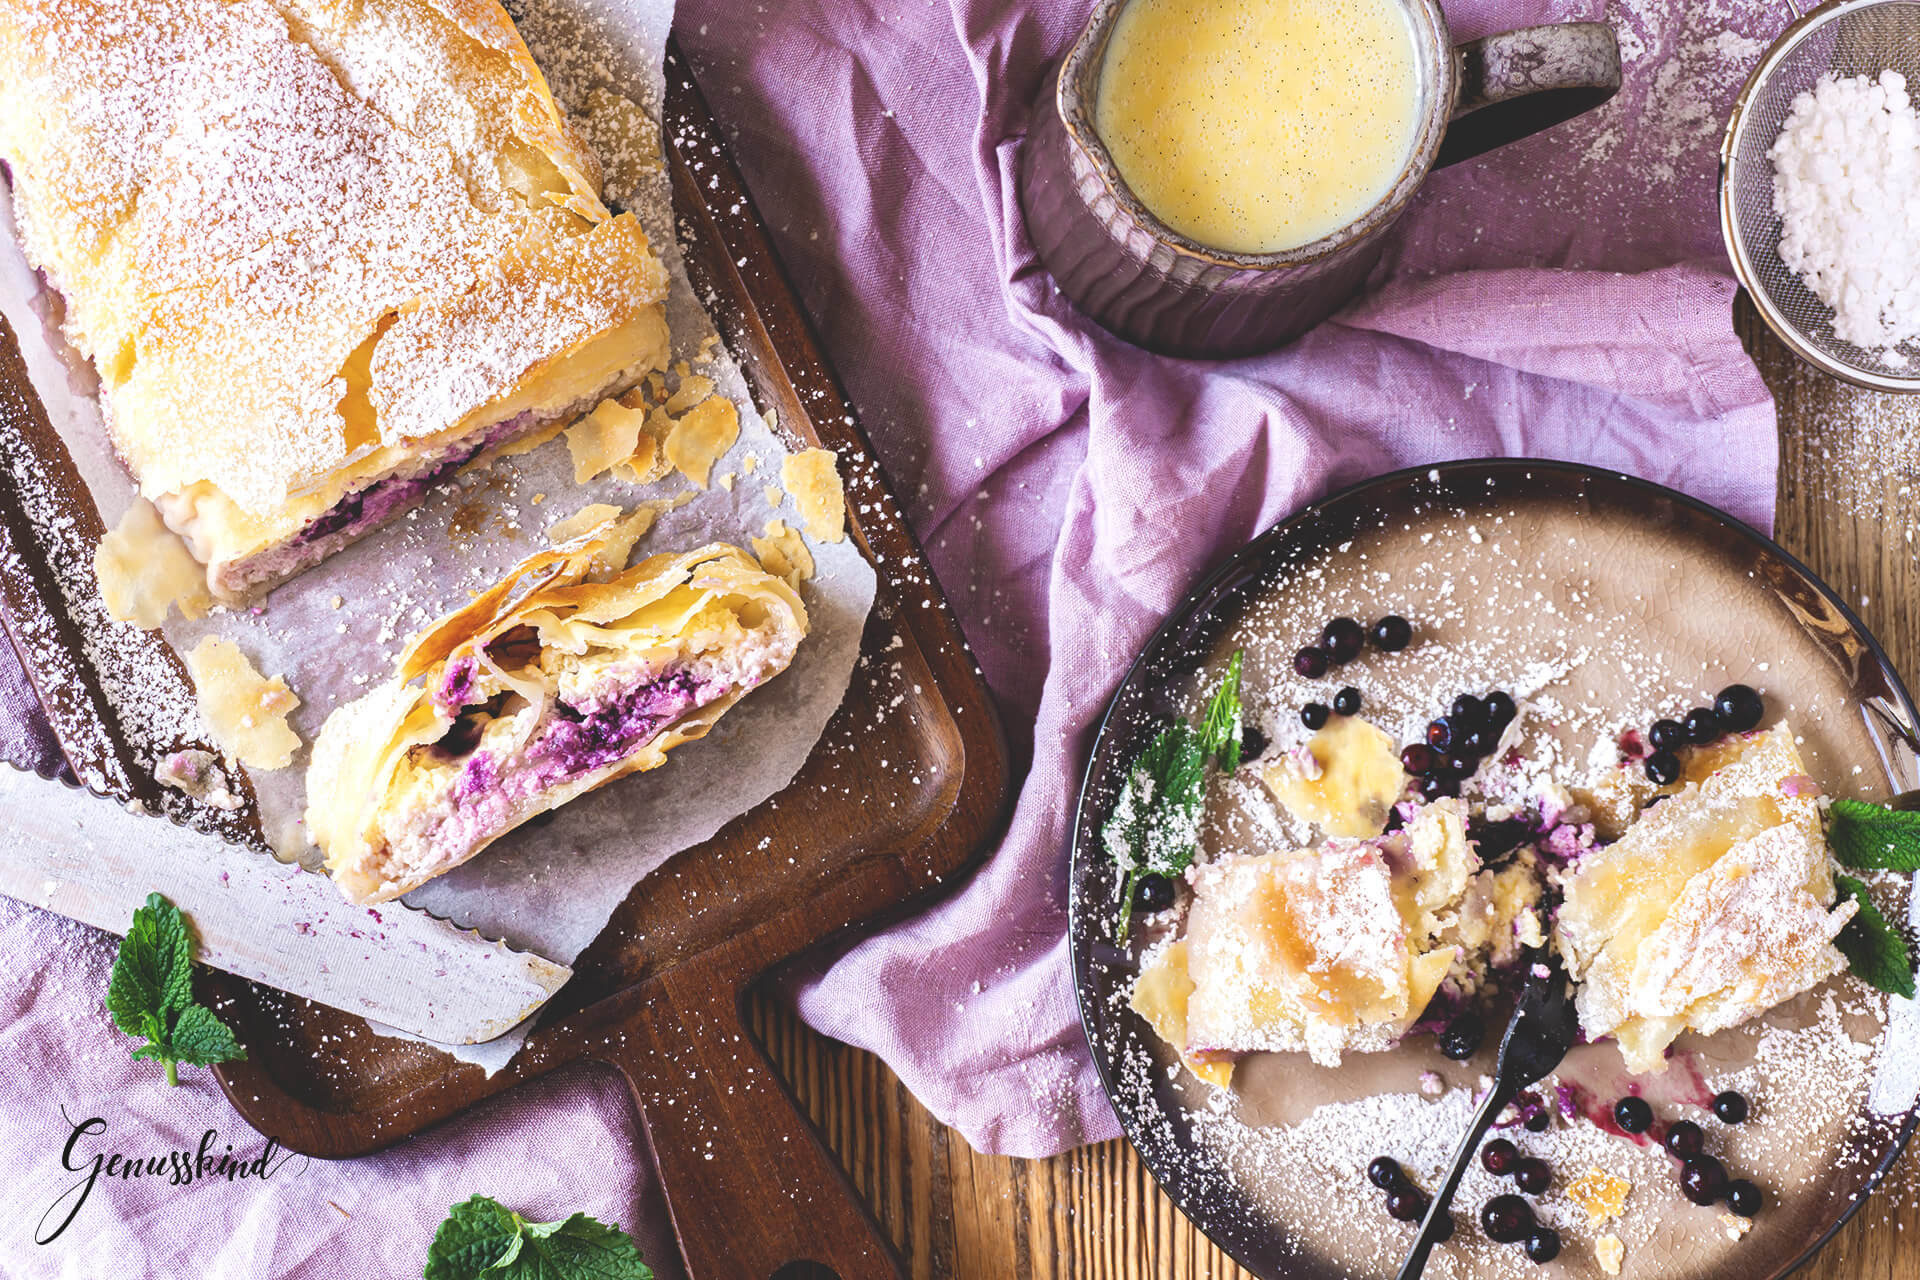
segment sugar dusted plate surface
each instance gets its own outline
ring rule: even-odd
[[[1146,931],[1116,947],[1117,878],[1096,840],[1116,785],[1157,719],[1194,715],[1229,653],[1245,646],[1247,720],[1279,744],[1303,735],[1296,709],[1349,683],[1363,691],[1365,715],[1406,743],[1458,693],[1505,688],[1535,704],[1523,752],[1533,767],[1570,782],[1614,760],[1616,735],[1695,705],[1734,680],[1763,689],[1772,719],[1790,719],[1809,771],[1830,794],[1879,799],[1920,787],[1913,703],[1876,644],[1846,608],[1792,557],[1733,519],[1656,485],[1569,464],[1486,459],[1386,475],[1308,509],[1247,546],[1203,584],[1150,642],[1114,699],[1094,750],[1077,818],[1071,896],[1073,957],[1083,1021],[1112,1102],[1159,1183],[1208,1235],[1259,1275],[1292,1279],[1392,1275],[1415,1232],[1389,1218],[1363,1170],[1373,1155],[1390,1154],[1431,1189],[1472,1109],[1475,1081],[1491,1067],[1491,1045],[1469,1063],[1449,1063],[1424,1035],[1329,1071],[1298,1055],[1255,1055],[1240,1064],[1231,1098],[1193,1080],[1126,1004]],[[1471,1221],[1497,1182],[1475,1165],[1456,1200],[1457,1235],[1435,1253],[1429,1276],[1604,1276],[1592,1245],[1608,1232],[1625,1242],[1624,1277],[1761,1280],[1786,1274],[1854,1211],[1914,1128],[1919,1036],[1877,993],[1843,976],[1730,1033],[1681,1039],[1668,1072],[1640,1080],[1658,1115],[1699,1121],[1732,1174],[1759,1182],[1768,1205],[1742,1239],[1731,1238],[1720,1214],[1682,1199],[1670,1156],[1581,1118],[1505,1135],[1554,1166],[1554,1183],[1535,1209],[1566,1241],[1559,1262],[1538,1268],[1515,1246],[1490,1244]],[[1301,681],[1289,660],[1334,615],[1373,619],[1389,612],[1414,620],[1417,642],[1401,654],[1371,652],[1323,680]],[[1206,849],[1254,851],[1297,838],[1257,793],[1236,781],[1210,788]],[[1601,1113],[1628,1081],[1617,1049],[1608,1042],[1575,1050],[1550,1093],[1580,1115]],[[1594,1228],[1566,1188],[1593,1168],[1633,1184],[1621,1218]],[[1752,1098],[1754,1116],[1738,1128],[1715,1124],[1703,1103],[1726,1087]]]

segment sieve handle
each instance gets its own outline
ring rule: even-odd
[[[1434,165],[1440,167],[1464,160],[1544,130],[1600,105],[1614,96],[1621,84],[1620,52],[1614,29],[1603,21],[1541,25],[1505,32],[1455,46],[1458,90],[1452,120]]]

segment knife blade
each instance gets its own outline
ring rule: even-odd
[[[347,903],[328,879],[155,817],[136,814],[113,801],[0,764],[0,894],[123,936],[149,892],[159,891],[190,918],[200,941],[199,961],[443,1045],[475,1044],[499,1037],[534,1013],[571,975],[570,969],[396,903],[367,907]]]

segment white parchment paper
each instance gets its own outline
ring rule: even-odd
[[[563,964],[571,964],[638,879],[785,787],[801,767],[844,694],[875,593],[875,574],[850,540],[830,545],[809,540],[817,575],[801,589],[811,626],[791,669],[738,703],[704,739],[678,747],[660,769],[616,782],[565,807],[543,825],[522,827],[465,866],[408,894],[405,902]],[[264,674],[282,674],[303,702],[291,722],[308,744],[330,711],[388,677],[392,658],[420,625],[463,603],[548,539],[546,528],[592,502],[630,507],[692,488],[678,473],[652,486],[634,486],[608,477],[576,486],[564,439],[463,477],[408,516],[292,580],[249,611],[221,611],[193,624],[174,616],[164,634],[182,654],[210,632],[232,638]],[[526,0],[508,5],[564,109],[593,114],[582,127],[608,161],[608,201],[637,212],[672,274],[668,315],[676,360],[687,360],[741,407],[741,438],[712,471],[713,487],[662,516],[634,550],[635,557],[722,540],[744,546],[774,517],[801,526],[778,481],[786,447],[753,407],[746,384],[688,284],[674,237],[669,184],[658,150],[664,52],[673,0]],[[111,527],[132,500],[135,487],[114,455],[86,377],[69,377],[72,355],[41,322],[47,305],[13,235],[0,244],[0,308],[20,336],[37,389]],[[287,855],[318,865],[303,828],[306,748],[289,770],[250,773],[268,838]],[[495,1041],[454,1049],[457,1056],[496,1071],[524,1040],[525,1024]],[[654,123],[651,132],[609,125],[608,91],[642,106]]]

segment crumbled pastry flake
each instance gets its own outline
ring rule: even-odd
[[[549,540],[556,545],[569,541],[596,528],[621,514],[620,508],[609,504],[592,504],[555,523],[548,529]]]
[[[816,448],[789,455],[782,463],[782,484],[793,499],[807,534],[818,541],[837,543],[845,538],[845,504],[843,487],[837,471],[837,456],[833,451]]]
[[[682,414],[700,404],[715,394],[716,385],[710,377],[682,372],[676,390],[665,402],[663,406],[667,413],[674,415]],[[684,361],[680,367],[684,370]]]
[[[112,618],[151,630],[162,625],[173,607],[189,620],[203,617],[212,602],[203,568],[194,558],[183,541],[164,524],[155,506],[144,498],[136,498],[115,527],[104,536],[95,554],[95,571],[107,609]]]
[[[1567,1197],[1586,1212],[1591,1224],[1597,1226],[1609,1220],[1620,1217],[1633,1185],[1626,1179],[1610,1175],[1597,1168],[1591,1168],[1565,1188]]]
[[[226,759],[253,768],[272,770],[287,767],[302,742],[287,723],[287,717],[301,702],[281,677],[264,678],[233,642],[218,636],[205,636],[186,656],[195,687],[199,709]]]
[[[715,478],[715,482],[723,491],[732,492],[736,479],[736,472],[726,472]]]
[[[585,417],[566,430],[566,441],[573,462],[575,483],[584,484],[634,457],[642,439],[646,415],[614,400],[603,402]]]
[[[768,572],[784,579],[797,590],[800,583],[811,578],[815,570],[814,559],[797,532],[780,519],[767,521],[764,536],[751,539],[754,552]]]
[[[580,114],[573,121],[604,166],[604,185],[613,200],[622,200],[638,189],[649,175],[659,171],[662,148],[658,130],[651,114],[633,100],[605,88],[594,88],[586,94]]]
[[[1617,1235],[1609,1234],[1596,1239],[1594,1248],[1596,1259],[1603,1272],[1608,1275],[1620,1275],[1625,1255],[1625,1245]]]
[[[693,483],[703,489],[707,487],[711,466],[732,447],[739,435],[738,411],[730,400],[723,396],[711,395],[696,404],[675,421],[673,428],[666,438],[664,452],[667,460]]]
[[[1407,780],[1391,736],[1358,716],[1334,717],[1303,746],[1266,762],[1261,777],[1280,804],[1296,817],[1315,826],[1328,836],[1363,838],[1379,835]]]
[[[1752,1220],[1728,1213],[1723,1213],[1718,1216],[1727,1239],[1736,1242],[1742,1239],[1752,1227]]]
[[[778,509],[782,504],[786,495],[784,490],[776,485],[771,484],[763,486],[763,495],[769,507]]]

